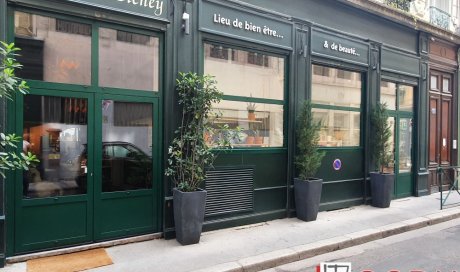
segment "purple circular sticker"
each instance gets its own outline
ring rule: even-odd
[[[340,159],[335,159],[333,163],[333,166],[334,170],[338,171],[339,170],[341,169],[342,165],[342,163]]]

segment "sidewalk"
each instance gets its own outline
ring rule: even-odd
[[[87,271],[95,272],[132,271],[138,272],[145,271],[177,272],[194,271],[206,272],[235,271],[258,271],[286,263],[292,262],[385,237],[454,219],[460,217],[460,207],[453,207],[440,210],[439,193],[419,198],[412,197],[392,201],[390,208],[382,209],[364,205],[330,212],[320,212],[316,221],[312,222],[305,222],[292,218],[271,221],[258,224],[203,233],[199,245],[182,246],[174,240],[165,240],[161,239],[111,247],[106,250],[115,264]],[[25,262],[7,266],[3,271],[8,272],[19,272],[26,271]],[[449,196],[449,202],[454,203],[460,202],[460,196],[456,193]]]

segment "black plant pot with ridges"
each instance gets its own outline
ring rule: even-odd
[[[175,224],[176,240],[183,245],[195,244],[199,242],[202,230],[202,226],[204,221],[205,207],[207,191],[200,189],[194,192],[183,192],[175,188],[173,190],[174,220]]]
[[[314,179],[304,180],[296,178],[294,180],[294,184],[295,202],[297,218],[304,221],[312,221],[316,220],[319,209],[320,200],[321,198],[322,185],[323,179]]]
[[[394,188],[394,174],[372,172],[370,173],[371,181],[371,186],[372,206],[382,208],[389,208],[393,194]]]

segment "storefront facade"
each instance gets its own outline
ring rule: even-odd
[[[428,89],[431,74],[448,73],[438,81],[449,79],[451,92],[439,91],[439,101],[452,97],[449,115],[449,124],[456,122],[457,58],[451,58],[449,69],[436,68],[430,54],[430,35],[334,1],[294,1],[288,5],[280,1],[222,1],[216,0],[182,1],[153,0],[109,1],[104,0],[62,1],[21,0],[17,1],[1,1],[1,17],[6,26],[0,34],[23,49],[20,60],[24,67],[20,75],[29,81],[31,93],[8,104],[6,125],[10,131],[25,137],[27,149],[38,155],[41,161],[32,171],[9,175],[5,186],[6,240],[5,256],[9,256],[150,233],[162,233],[167,239],[174,236],[171,184],[163,174],[168,145],[178,122],[178,108],[174,85],[175,75],[182,70],[214,75],[225,98],[213,107],[220,117],[210,120],[216,128],[223,124],[242,130],[242,136],[231,151],[221,152],[204,185],[208,193],[204,229],[209,230],[295,216],[293,195],[296,113],[304,99],[312,100],[314,117],[322,123],[319,146],[327,153],[316,176],[324,179],[320,210],[330,210],[368,203],[370,199],[369,174],[374,168],[370,152],[371,140],[370,113],[378,101],[387,103],[393,132],[394,162],[388,169],[395,172],[395,198],[429,194],[428,101],[436,92]],[[447,142],[456,140],[456,125],[451,130]],[[449,47],[456,56],[456,44]]]

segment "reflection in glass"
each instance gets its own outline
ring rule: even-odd
[[[450,79],[447,78],[443,78],[443,86],[442,88],[443,92],[450,93]]]
[[[381,102],[386,104],[389,110],[398,110],[411,112],[413,111],[414,91],[414,87],[412,86],[395,83],[386,81],[382,81],[380,90],[381,94],[380,99]],[[399,107],[396,105],[399,104]]]
[[[219,89],[227,95],[241,96],[282,100],[284,99],[284,94],[285,74],[284,76],[285,63],[284,58],[266,55],[217,45],[205,44],[204,49],[205,58],[204,63],[204,73],[213,75],[218,83]]]
[[[15,42],[18,47],[22,49],[18,60],[23,65],[23,69],[18,71],[18,75],[24,78],[52,82],[90,85],[91,79],[91,25],[84,24],[17,11],[15,13]]]
[[[239,141],[236,138],[232,144],[236,147],[282,147],[284,138],[283,135],[283,106],[279,105],[258,103],[252,103],[228,101],[223,100],[218,104],[213,105],[214,112],[216,117],[209,119],[216,131],[215,135],[205,135],[205,138],[211,146],[219,137],[219,128],[225,124],[229,125],[229,129],[235,129],[238,127],[242,130]],[[247,110],[249,104],[255,107],[253,113]]]
[[[360,73],[316,65],[313,65],[312,84],[312,102],[315,104],[331,105],[357,108],[361,108],[361,93],[362,95],[361,86],[361,75]]]
[[[104,28],[99,28],[99,86],[108,87],[152,91],[158,91],[159,75],[159,39],[155,37],[112,29]]]
[[[37,165],[32,166],[29,171],[23,171],[23,196],[27,198],[34,198],[80,194],[85,194],[87,190],[86,179],[86,160],[83,156],[87,141],[87,100],[79,98],[68,98],[32,95],[28,94],[24,99],[23,152],[29,151],[36,155],[40,161]]]
[[[102,104],[103,127],[102,132],[102,192],[121,191],[152,188],[152,135],[153,119],[152,121],[153,109],[152,104],[146,103],[124,102],[109,100],[104,100]]]
[[[394,138],[395,132],[395,118],[393,117],[389,117],[388,119],[388,123],[390,127],[391,135],[389,142],[391,156],[391,160],[389,164],[388,165],[384,167],[384,172],[387,173],[395,173],[395,148],[395,136]]]
[[[406,85],[398,84],[399,105],[399,110],[404,111],[412,112],[413,111],[414,91],[414,87]]]
[[[392,82],[385,81],[381,81],[381,88],[380,90],[381,94],[380,99],[381,103],[386,103],[387,107],[387,109],[392,110],[396,110],[396,84]]]
[[[360,145],[360,112],[346,111],[313,108],[312,111],[314,120],[321,123],[320,138],[318,145],[326,147],[358,146]]]
[[[411,172],[412,162],[412,156],[411,152],[412,142],[412,118],[401,118],[399,124],[399,173]]]
[[[433,74],[430,78],[430,89],[432,90],[436,90],[438,89],[437,85],[438,87],[438,77],[434,75]]]

